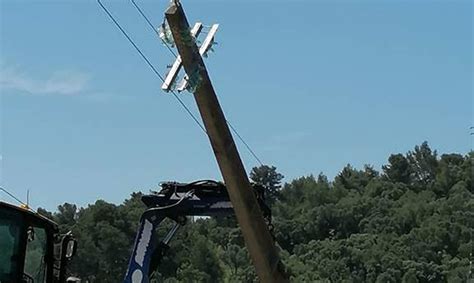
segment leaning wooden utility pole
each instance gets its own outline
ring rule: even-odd
[[[175,0],[167,10],[165,14],[177,48],[182,60],[182,64],[190,80],[195,86],[194,96],[225,183],[239,224],[247,247],[261,282],[287,282],[279,256],[273,240],[267,227],[252,189],[244,167],[209,77],[195,40],[190,33],[190,28],[180,2]]]

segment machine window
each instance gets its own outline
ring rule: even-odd
[[[47,239],[46,232],[44,228],[30,226],[27,231],[27,243],[25,257],[24,277],[26,277],[26,281],[31,281],[35,283],[41,283],[45,282],[46,274],[46,266],[45,257],[47,250]]]
[[[18,273],[19,261],[21,257],[20,252],[21,219],[22,218],[18,214],[3,210],[0,210],[0,279],[0,283],[13,282],[17,280],[16,277]]]

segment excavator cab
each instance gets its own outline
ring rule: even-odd
[[[75,254],[77,243],[70,232],[64,235],[59,234],[58,225],[49,219],[33,211],[26,207],[20,207],[0,201],[0,283],[48,283],[65,282],[66,270],[67,263]]]

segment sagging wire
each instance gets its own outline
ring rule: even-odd
[[[145,15],[143,11],[134,0],[131,0],[132,3],[148,24],[152,30],[160,36],[160,38],[167,48],[176,59],[178,57],[177,56],[172,50],[169,44],[163,39],[162,39],[160,35],[154,27],[149,18]],[[263,166],[263,162],[260,159],[245,140],[243,138],[234,126],[227,120],[226,121],[227,123],[233,132],[234,132],[237,137],[244,145],[250,153],[261,166]],[[202,27],[208,30],[213,26],[204,25]],[[162,25],[163,27],[165,23],[165,19],[164,18]],[[207,31],[203,32],[207,34]]]
[[[136,50],[141,56],[159,79],[164,83],[164,78],[160,74],[130,37],[120,25],[108,10],[101,2],[100,0],[96,0],[99,4],[116,26],[133,46]],[[171,54],[177,59],[177,54],[174,52],[166,41],[162,39],[159,33],[153,25],[150,20],[145,14],[138,4],[134,0],[130,0],[131,2],[142,17],[144,18],[148,25],[160,38]],[[261,166],[265,165],[239,133],[235,127],[226,119],[226,122],[237,137],[244,145],[250,153]],[[174,90],[169,90],[178,101],[181,105],[191,117],[198,125],[207,136],[207,132],[204,127],[190,110],[179,97]]]
[[[147,17],[143,11],[135,1],[136,0],[131,0],[131,2],[139,13],[144,19],[147,23],[148,25],[159,38],[160,36],[160,38],[162,42],[167,48],[172,55],[176,58],[177,58],[177,56],[175,52],[174,52],[166,41],[162,39],[159,32],[154,26],[151,22],[149,18]],[[164,20],[162,24],[163,26],[164,22]]]
[[[154,66],[135,43],[117,21],[109,11],[102,3],[100,0],[97,0],[98,3],[115,25],[127,39],[130,43],[140,55],[157,77],[163,82],[165,81],[164,79],[157,70]],[[170,91],[179,103],[191,117],[196,123],[207,135],[207,131],[201,123],[190,110],[174,91]]]
[[[255,153],[247,143],[241,136],[232,124],[227,120],[226,121],[227,123],[231,129],[236,135],[240,141],[244,144],[247,149],[256,160],[261,166],[265,166],[264,165],[257,155]]]
[[[9,196],[22,205],[27,207],[28,205],[22,201],[14,195],[4,188],[2,187],[0,187],[0,190],[7,194]]]
[[[9,196],[16,201],[21,204],[21,207],[26,209],[30,210],[35,213],[38,214],[38,212],[32,208],[30,207],[28,203],[25,203],[18,198],[13,194],[3,187],[0,186],[0,190],[7,194]]]

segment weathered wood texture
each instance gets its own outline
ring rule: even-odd
[[[166,18],[170,27],[186,73],[192,78],[199,77],[200,81],[195,91],[194,96],[206,129],[221,172],[230,196],[231,201],[247,247],[261,282],[287,282],[283,272],[277,249],[264,220],[253,192],[244,167],[216,95],[199,51],[194,39],[190,34],[190,28],[181,5],[177,0],[165,12]],[[193,74],[200,74],[194,77]]]

